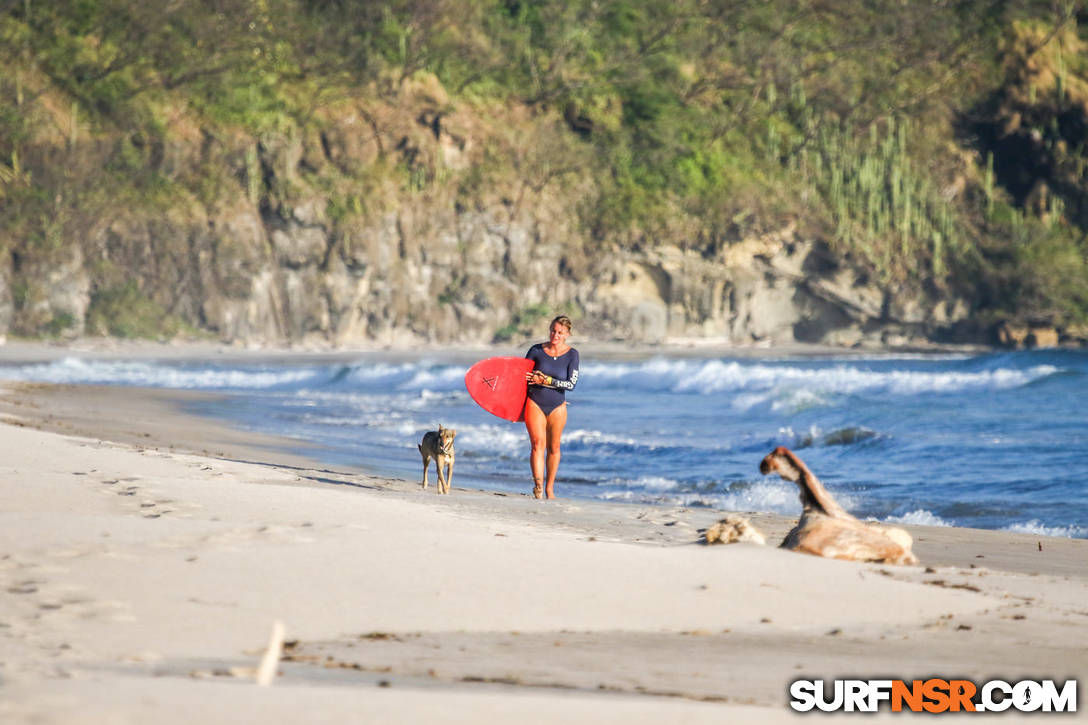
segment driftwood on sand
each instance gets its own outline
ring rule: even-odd
[[[781,547],[829,558],[896,564],[917,564],[918,560],[911,551],[912,539],[904,529],[873,523],[862,522],[844,510],[809,469],[792,451],[780,446],[765,457],[761,463],[760,470],[763,474],[775,473],[799,486],[803,512],[796,526],[788,533]]]

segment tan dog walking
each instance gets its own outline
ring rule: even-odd
[[[430,431],[424,434],[423,438],[418,447],[422,457],[423,469],[422,488],[426,489],[428,485],[428,470],[431,459],[435,459],[438,482],[438,494],[449,494],[453,467],[455,459],[454,441],[456,430],[443,427],[440,423],[438,431]]]

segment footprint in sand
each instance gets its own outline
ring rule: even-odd
[[[171,499],[160,499],[162,500],[146,501],[141,504],[142,514],[144,518],[155,519],[174,512],[175,510],[171,505],[175,502]]]
[[[153,497],[149,494],[154,493],[132,484],[141,479],[137,477],[125,477],[121,478],[107,478],[96,481],[102,486],[101,492],[129,498],[141,497],[135,508],[144,518],[155,519],[168,514],[176,513],[179,507],[184,507],[174,499],[166,497]],[[184,518],[189,514],[178,514]]]
[[[33,594],[38,592],[38,581],[31,579],[18,582],[6,588],[6,592],[10,594]]]
[[[102,490],[105,493],[112,493],[125,496],[134,495],[137,487],[130,485],[125,485],[140,479],[137,477],[126,477],[122,478],[107,478],[96,481],[97,483],[105,487],[111,487]]]
[[[7,571],[6,581],[0,580],[0,591],[9,596],[10,605],[6,610],[7,616],[0,629],[4,636],[60,654],[72,654],[72,647],[63,641],[63,632],[85,620],[102,619],[111,622],[132,621],[131,606],[124,602],[96,599],[82,587],[52,581],[42,573],[48,571],[59,571],[56,567],[47,566],[33,562],[22,562],[18,568]]]

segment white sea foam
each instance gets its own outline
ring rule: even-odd
[[[464,380],[466,369],[455,367],[440,367],[436,368],[429,367],[410,371],[413,377],[397,385],[397,390],[426,390],[445,392],[464,389]]]
[[[775,483],[762,483],[747,487],[741,490],[728,493],[679,490],[671,486],[681,487],[678,483],[665,478],[647,477],[633,483],[646,484],[638,487],[609,488],[601,491],[597,497],[606,500],[615,500],[639,503],[655,503],[676,506],[707,506],[723,510],[768,512],[794,516],[801,510],[795,490]]]
[[[1012,524],[1003,529],[1012,532],[1066,538],[1088,538],[1088,528],[1076,525],[1062,526],[1047,526],[1035,518],[1026,522]]]
[[[633,386],[659,391],[712,393],[745,391],[746,395],[733,403],[743,409],[771,400],[779,408],[822,404],[823,394],[847,394],[868,391],[882,391],[894,394],[907,395],[928,392],[951,392],[975,389],[1001,389],[1019,386],[1058,371],[1053,365],[1039,365],[1023,370],[1002,368],[982,371],[871,370],[861,360],[851,364],[839,363],[832,366],[784,365],[717,360],[676,360],[656,359],[642,363],[619,363],[587,364],[582,371],[582,380],[588,385],[622,384],[625,388]]]
[[[718,496],[722,508],[735,511],[758,511],[794,515],[800,513],[800,507],[797,486],[779,481],[761,481]]]
[[[440,391],[424,390],[405,392],[388,392],[374,393],[343,391],[303,389],[295,392],[289,404],[293,406],[335,405],[350,406],[361,411],[412,410],[432,411],[437,404],[449,402],[461,402],[468,399],[467,393],[460,391]]]
[[[590,363],[582,368],[582,384],[607,388],[616,385],[682,393],[732,392],[736,394],[732,404],[742,410],[769,402],[776,410],[804,408],[823,404],[826,395],[876,391],[905,395],[928,392],[951,392],[970,389],[998,389],[1019,386],[1058,371],[1053,365],[1040,365],[1021,370],[1008,368],[980,371],[871,370],[859,359],[827,366],[720,360],[681,360],[658,358],[640,363]],[[4,376],[12,379],[64,383],[96,383],[178,388],[220,389],[225,388],[256,389],[303,384],[322,385],[337,377],[351,387],[371,388],[379,385],[388,390],[449,392],[463,389],[464,366],[437,365],[429,361],[402,363],[356,363],[339,376],[329,367],[233,368],[179,365],[150,362],[99,361],[70,357],[48,363],[5,367]]]
[[[800,514],[800,507],[796,487],[782,482],[767,481],[743,486],[724,492],[685,490],[686,485],[666,477],[646,476],[634,480],[616,479],[605,482],[597,497],[606,500],[616,500],[640,503],[663,503],[683,506],[697,505],[735,511],[761,511],[793,516]]]
[[[758,407],[764,406],[772,397],[766,392],[738,392],[730,402],[731,407],[738,413],[744,413]]]
[[[631,446],[647,446],[652,449],[656,446],[643,440],[637,440],[631,437],[614,435],[595,430],[576,429],[564,432],[562,439],[564,443],[579,443],[588,446],[608,445]]]
[[[925,509],[918,509],[911,512],[901,515],[888,516],[884,521],[888,523],[895,523],[913,525],[918,525],[948,527],[956,526],[955,524],[940,517]]]
[[[414,363],[391,364],[387,363],[355,363],[349,367],[343,375],[344,379],[364,383],[389,379],[401,379],[410,374],[418,368],[418,364]]]
[[[615,478],[602,482],[601,486],[614,486],[625,490],[634,491],[666,492],[678,490],[683,484],[675,480],[659,476],[643,476],[633,480],[627,479]]]
[[[79,358],[70,357],[47,363],[3,368],[3,376],[8,379],[67,384],[83,383],[185,389],[263,389],[296,384],[319,377],[320,371],[315,368],[280,368],[276,369],[197,367],[176,366],[143,362],[101,361],[89,361]]]
[[[772,402],[771,407],[774,412],[798,413],[805,410],[822,406],[828,404],[825,396],[813,391],[802,388],[782,391],[777,398]]]
[[[462,425],[454,426],[458,430],[456,441],[459,451],[473,451],[491,456],[496,455],[514,455],[528,450],[528,438],[524,430],[519,427],[486,424],[482,425]]]
[[[434,428],[428,426],[422,430],[415,422],[407,420],[403,420],[390,427],[398,436],[410,438],[414,448],[414,438],[418,437],[421,438],[424,433]]]
[[[323,414],[303,414],[298,419],[300,424],[340,428],[364,428],[373,430],[386,431],[399,435],[413,435],[420,426],[402,414],[394,411],[379,413],[372,413],[350,416],[339,416]]]

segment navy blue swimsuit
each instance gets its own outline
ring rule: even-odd
[[[540,385],[530,384],[528,388],[528,397],[535,402],[546,416],[565,402],[565,391],[574,389],[578,379],[579,354],[573,347],[561,356],[553,357],[545,352],[543,342],[532,346],[524,357],[535,362],[535,369],[544,373],[553,379],[550,385]]]

